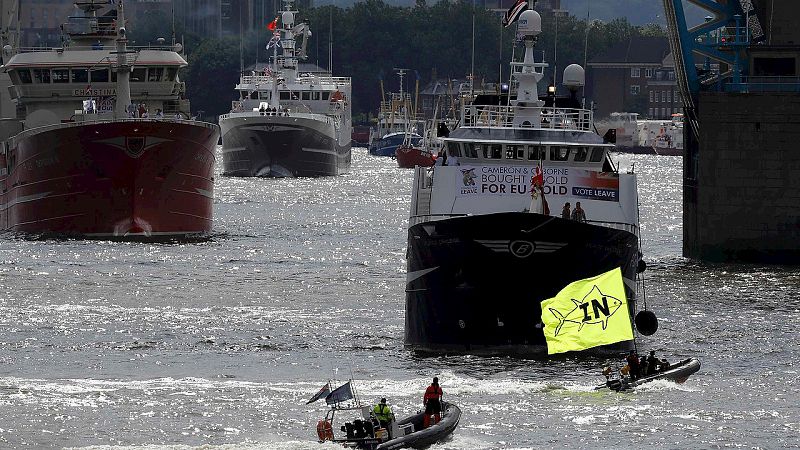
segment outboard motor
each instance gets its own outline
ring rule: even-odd
[[[370,421],[364,421],[363,424],[364,428],[365,436],[370,438],[374,437],[374,426],[372,422]]]
[[[357,419],[353,421],[354,434],[356,439],[362,439],[366,437],[366,433],[365,433],[363,421],[361,419]]]
[[[347,422],[344,426],[346,430],[346,435],[347,439],[354,439],[355,437],[355,432],[353,423]]]

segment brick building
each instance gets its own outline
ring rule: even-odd
[[[608,51],[588,61],[586,98],[594,103],[596,116],[601,119],[614,112],[635,112],[640,114],[640,118],[664,119],[679,111],[682,105],[675,78],[675,67],[666,37],[636,37],[612,46]]]

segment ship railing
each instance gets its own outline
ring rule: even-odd
[[[248,75],[241,78],[240,84],[263,84],[274,81],[275,77],[271,75]]]
[[[568,108],[540,107],[524,107],[489,105],[467,105],[462,108],[463,126],[509,128],[554,129],[564,129],[582,131],[593,131],[593,114],[591,110]],[[515,117],[519,115],[527,117],[535,115],[536,111],[540,113],[540,123],[533,123],[529,125],[515,125]]]
[[[326,85],[349,84],[351,79],[347,77],[319,76],[311,74],[307,76],[301,76],[293,82],[305,83],[319,85]],[[271,82],[275,79],[275,75],[246,75],[241,77],[240,84],[262,84]]]
[[[16,49],[19,53],[52,52],[55,51],[60,52],[74,50],[79,50],[83,51],[88,50],[114,50],[115,48],[113,44],[100,45],[96,44],[86,46],[70,45],[66,48],[62,47],[32,46],[28,47],[20,47]],[[146,45],[144,46],[127,46],[128,50],[132,50],[137,51],[144,50],[175,51],[175,48],[169,45]]]

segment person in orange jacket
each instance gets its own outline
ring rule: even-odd
[[[423,403],[425,407],[424,424],[424,428],[430,427],[430,416],[434,415],[434,425],[440,421],[441,409],[441,400],[443,392],[438,383],[438,377],[434,377],[431,385],[427,387],[423,399]]]

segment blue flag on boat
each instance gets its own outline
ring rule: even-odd
[[[328,405],[339,403],[353,398],[353,393],[351,387],[351,383],[349,382],[337,388],[328,394],[325,399]]]
[[[306,404],[309,404],[327,396],[330,392],[330,383],[326,383]]]

